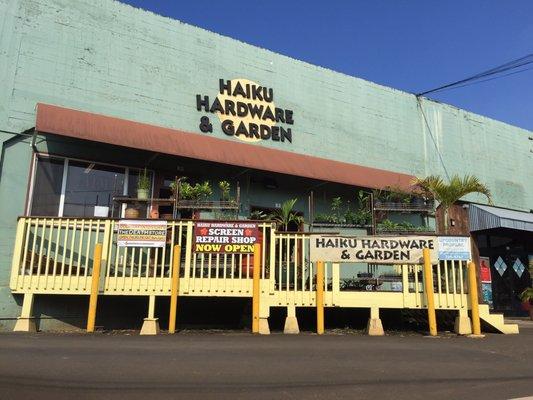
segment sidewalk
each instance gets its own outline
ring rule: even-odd
[[[528,317],[506,317],[505,320],[506,323],[514,324],[518,325],[520,330],[525,329],[533,329],[533,320],[532,320]]]

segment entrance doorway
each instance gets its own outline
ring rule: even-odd
[[[487,230],[474,236],[478,245],[480,257],[489,257],[492,280],[492,293],[494,310],[509,316],[527,315],[525,311],[521,309],[520,293],[526,288],[531,286],[533,269],[531,263],[533,259],[533,233],[509,229],[499,229]]]

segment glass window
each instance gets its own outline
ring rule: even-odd
[[[122,196],[137,197],[137,186],[140,169],[130,168],[126,179],[126,168],[99,164],[88,161],[81,161],[59,158],[38,156],[36,163],[30,214],[37,216],[92,217],[120,217],[125,208],[125,204],[113,203],[113,197]],[[131,205],[138,208],[142,216],[147,216],[148,202],[141,202]],[[153,172],[149,171],[150,179],[153,182]],[[66,179],[62,176],[66,170]]]
[[[33,196],[31,204],[31,215],[38,216],[57,216],[60,202],[64,165],[64,160],[60,159],[46,158],[41,157],[37,159],[36,169],[33,187]]]
[[[63,211],[63,216],[67,217],[78,216],[76,217],[109,216],[112,206],[114,196],[122,195],[124,189],[125,177],[125,169],[118,167],[108,166],[87,162],[69,161],[67,171],[67,181],[65,191],[65,197]]]

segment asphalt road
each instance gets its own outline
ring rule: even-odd
[[[344,398],[401,399],[506,399],[533,395],[533,328],[528,328],[517,336],[489,335],[484,339],[471,339],[449,335],[438,338],[426,338],[418,334],[408,333],[377,337],[349,334],[327,334],[321,337],[312,334],[255,336],[245,333],[180,333],[172,336],[142,337],[135,334],[0,334],[0,399],[141,399],[162,398],[185,399],[275,399],[279,398],[300,399]]]

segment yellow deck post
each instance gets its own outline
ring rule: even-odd
[[[88,315],[87,328],[87,332],[94,332],[95,327],[95,323],[97,304],[98,295],[100,278],[100,272],[102,252],[102,243],[96,243],[95,245],[93,257],[92,279]]]
[[[428,248],[423,248],[424,268],[424,288],[426,296],[428,313],[428,317],[429,329],[430,336],[437,336],[437,327],[435,306],[434,299],[434,295],[433,278],[431,261],[430,256],[430,252]]]
[[[471,307],[472,327],[472,331],[473,335],[481,335],[481,330],[479,313],[478,292],[477,282],[476,275],[476,267],[474,262],[469,262],[468,266],[469,288],[469,294]]]
[[[176,322],[177,304],[179,289],[180,267],[181,249],[181,245],[175,245],[173,249],[172,278],[171,292],[170,305],[169,326],[168,333],[175,333]]]
[[[18,279],[21,274],[21,258],[23,251],[27,251],[24,245],[24,238],[26,235],[26,218],[20,217],[17,223],[17,227],[15,239],[15,245],[13,254],[11,271],[10,286],[12,290],[17,288],[18,283]]]
[[[34,318],[32,316],[32,311],[34,299],[34,293],[28,292],[24,294],[22,310],[21,311],[21,316],[18,318],[13,331],[32,332],[36,332],[36,326]]]
[[[261,245],[257,243],[254,246],[253,271],[253,289],[252,312],[252,333],[259,333],[260,307],[260,288],[261,266]]]
[[[316,301],[317,323],[317,334],[322,335],[324,332],[324,261],[317,261],[316,288]]]
[[[155,318],[155,314],[156,296],[154,295],[149,295],[148,304],[148,314],[147,318],[144,318],[143,324],[139,335],[155,335],[159,334],[160,328],[159,330],[159,325],[158,318]]]

